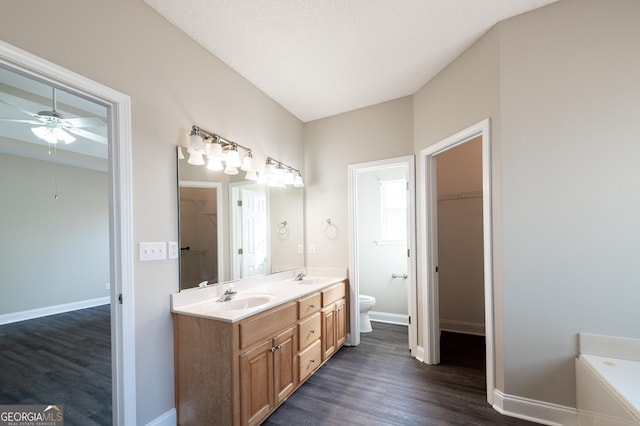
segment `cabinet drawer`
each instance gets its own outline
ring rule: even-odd
[[[299,376],[301,382],[320,365],[321,361],[321,347],[320,340],[317,341],[301,353],[299,355]]]
[[[304,349],[316,340],[321,337],[321,320],[320,313],[317,313],[301,322],[298,327],[299,337],[298,339],[300,350]]]
[[[298,300],[298,307],[299,319],[302,319],[314,313],[319,311],[321,307],[321,293],[315,293]]]
[[[274,309],[263,314],[258,314],[240,323],[239,328],[240,348],[243,349],[261,340],[274,337],[280,331],[296,323],[297,321],[297,314],[296,303],[294,302]]]
[[[322,306],[325,307],[334,302],[340,299],[345,297],[345,283],[341,282],[326,289],[322,291]]]

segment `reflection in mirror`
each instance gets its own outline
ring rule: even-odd
[[[211,171],[205,167],[192,165],[178,156],[180,238],[180,290],[196,287],[204,280],[211,284],[304,267],[303,242],[303,188],[285,187],[271,187],[244,180],[242,176],[230,176],[218,171]]]

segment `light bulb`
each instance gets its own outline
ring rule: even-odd
[[[295,177],[294,180],[293,186],[297,188],[299,188],[304,187],[304,183],[301,174],[298,172]]]
[[[203,148],[203,139],[198,133],[193,130],[189,137],[189,145],[188,152],[190,153],[198,151],[201,151]]]
[[[195,152],[191,152],[189,156],[188,163],[194,165],[204,165],[205,161],[203,157],[203,152],[201,151],[193,151]]]
[[[226,161],[227,167],[237,168],[241,166],[241,164],[239,154],[235,147],[232,150],[228,151]]]
[[[210,155],[208,156],[207,169],[209,170],[216,171],[220,171],[224,169],[222,162],[218,159]]]
[[[227,162],[226,167],[224,170],[224,173],[228,175],[237,175],[239,172],[237,168],[232,166]]]
[[[291,169],[287,169],[284,173],[283,183],[286,185],[292,185],[294,182],[294,175],[292,170]]]
[[[250,171],[255,171],[253,167],[253,161],[250,151],[245,158],[244,158],[242,163],[241,170],[249,172]]]

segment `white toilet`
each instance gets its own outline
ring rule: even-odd
[[[360,326],[360,332],[371,332],[372,328],[369,316],[369,311],[374,307],[376,300],[374,297],[360,294],[359,297]]]

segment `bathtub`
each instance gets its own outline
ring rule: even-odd
[[[640,425],[640,342],[633,339],[623,339],[607,336],[590,335],[586,336],[580,335],[580,354],[576,359],[576,389],[578,420],[578,425],[582,426],[601,425]]]

